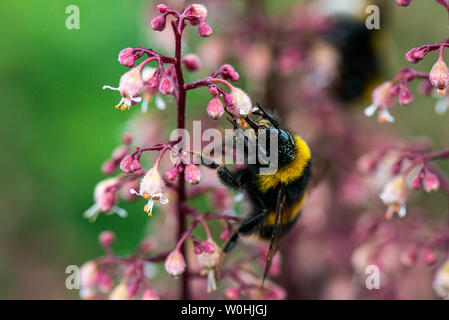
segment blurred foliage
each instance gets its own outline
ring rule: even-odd
[[[145,32],[148,1],[111,0],[106,2],[84,0],[40,1],[18,1],[0,2],[0,28],[2,32],[2,47],[0,51],[0,89],[1,95],[0,158],[1,178],[0,191],[0,298],[77,298],[77,292],[65,289],[66,265],[79,264],[103,253],[97,241],[98,232],[105,229],[116,231],[119,240],[116,247],[118,252],[126,253],[137,244],[144,234],[147,217],[141,213],[141,204],[124,205],[131,212],[127,219],[101,216],[94,225],[83,219],[81,213],[92,204],[93,187],[103,176],[99,169],[101,164],[120,141],[126,119],[132,118],[134,112],[115,112],[113,106],[119,99],[118,94],[101,91],[102,84],[116,85],[124,68],[117,63],[117,54],[122,48],[139,44],[149,45]],[[446,33],[446,13],[435,4],[415,0],[408,9],[392,8],[381,31],[388,33],[388,41],[382,44],[382,53],[388,63],[384,65],[385,78],[393,76],[398,68],[406,64],[402,58],[405,51],[416,45],[440,40]],[[395,108],[394,113],[406,137],[431,136],[437,148],[447,145],[447,117],[434,114],[432,98],[417,98],[416,102],[406,110]],[[67,30],[65,26],[67,5],[78,5],[81,13],[81,30]],[[295,0],[267,1],[268,9],[278,11]],[[427,59],[418,69],[430,69],[433,60]],[[204,101],[204,94],[195,94],[191,101]]]

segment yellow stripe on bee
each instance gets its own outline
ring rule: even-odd
[[[280,183],[287,184],[293,181],[302,175],[305,168],[311,157],[311,153],[309,148],[305,141],[298,136],[294,137],[297,150],[295,158],[292,162],[281,168],[273,175],[258,175],[258,187],[261,192],[265,193],[269,190],[274,188]]]
[[[281,221],[281,224],[287,224],[296,218],[296,217],[299,213],[303,205],[306,198],[306,193],[304,193],[304,195],[295,203],[288,207],[284,208],[284,212],[283,221]],[[270,212],[265,218],[265,224],[272,226],[274,225],[276,214],[275,212]]]

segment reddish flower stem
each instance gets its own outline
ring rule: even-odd
[[[177,109],[177,129],[185,129],[186,98],[186,91],[184,87],[184,79],[181,62],[182,58],[182,32],[185,26],[185,23],[182,18],[183,12],[180,16],[175,23],[175,21],[172,22],[172,26],[175,38],[175,64],[174,62],[178,90],[176,95]],[[186,200],[185,181],[184,179],[179,179],[177,191],[177,199],[176,208],[178,219],[178,239],[182,238],[186,223],[186,218],[182,209]],[[181,299],[186,300],[190,299],[188,269],[181,277]],[[181,255],[185,256],[185,244],[183,243],[180,248]],[[183,163],[179,164],[184,167]]]

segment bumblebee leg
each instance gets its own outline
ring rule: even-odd
[[[240,176],[235,176],[228,168],[224,166],[220,166],[217,171],[217,174],[222,183],[227,186],[234,189],[239,189],[241,186]]]
[[[252,233],[260,224],[267,214],[268,213],[267,209],[262,211],[254,216],[250,217],[242,222],[237,231],[233,233],[230,237],[225,243],[223,247],[223,251],[225,254],[229,252],[234,248],[237,243],[240,234],[245,235]]]

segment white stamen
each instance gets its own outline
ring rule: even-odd
[[[163,110],[166,108],[166,104],[165,102],[160,95],[156,95],[155,98],[155,104],[158,109]]]
[[[400,218],[404,218],[406,215],[406,208],[405,204],[401,204],[400,207],[399,212],[398,210],[398,215]]]
[[[449,102],[448,98],[444,97],[440,99],[439,99],[435,105],[435,112],[440,115],[445,114],[449,106]]]
[[[141,111],[142,113],[146,113],[148,110],[148,101],[147,99],[143,99],[141,106]]]
[[[127,217],[128,214],[126,210],[117,206],[116,205],[113,209],[113,212],[117,213],[120,217],[124,218]]]
[[[112,87],[108,85],[104,85],[102,88],[103,90],[108,89],[116,91],[119,91],[119,88]]]
[[[369,117],[373,116],[376,111],[378,108],[379,107],[375,104],[373,104],[365,108],[364,113],[367,117]]]

